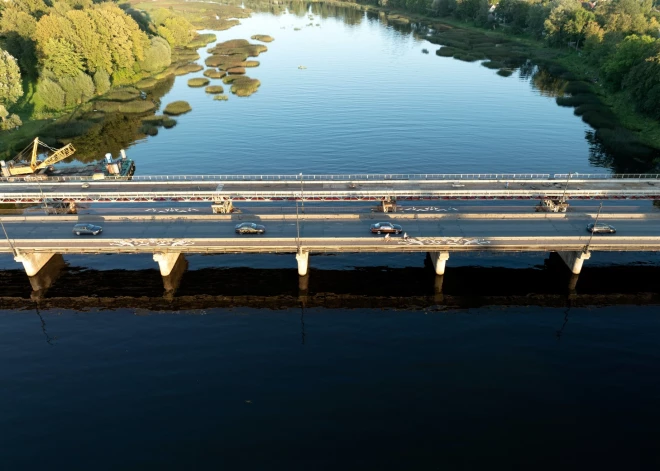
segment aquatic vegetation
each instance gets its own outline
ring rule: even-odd
[[[424,48],[423,47],[422,52],[423,54],[427,54],[429,53],[428,49]]]
[[[504,68],[497,71],[497,74],[503,77],[508,77],[512,75],[513,74],[513,70],[512,69]]]
[[[174,75],[180,76],[183,75],[190,73],[197,72],[203,70],[203,66],[193,63],[189,63],[184,65],[180,66],[174,71]]]
[[[199,53],[195,50],[175,49],[172,54],[172,62],[176,64],[181,65],[188,62],[193,62],[199,59],[200,57]]]
[[[573,95],[585,93],[593,93],[593,89],[591,85],[586,82],[580,81],[570,81],[566,86],[564,91]]]
[[[126,102],[134,100],[140,96],[140,91],[135,88],[129,87],[112,90],[102,97],[101,96],[101,100],[114,101],[122,102]]]
[[[226,70],[233,67],[241,67],[244,65],[244,61],[247,57],[243,54],[233,55],[228,56],[218,55],[213,55],[209,57],[205,60],[205,64],[209,67],[216,67],[221,70]]]
[[[162,115],[156,115],[148,117],[142,119],[142,124],[141,129],[143,128],[147,129],[147,127],[158,127],[162,126],[169,129],[176,125],[176,120],[168,116]],[[146,134],[148,134],[147,132],[141,131]]]
[[[162,125],[167,129],[169,129],[175,126],[177,122],[177,121],[171,118],[168,117],[164,119]]]
[[[248,68],[254,67],[258,67],[260,64],[260,62],[259,61],[251,60],[247,60],[249,61],[244,61],[242,66]]]
[[[150,124],[145,123],[140,127],[139,132],[150,136],[154,136],[158,134],[158,129],[157,127]]]
[[[481,57],[474,55],[470,53],[461,52],[457,52],[453,57],[458,60],[464,61],[467,62],[474,62],[481,59]]]
[[[176,101],[168,104],[164,109],[163,113],[170,115],[180,115],[188,112],[192,110],[192,109],[189,103],[185,101]]]
[[[234,67],[227,70],[228,75],[229,74],[236,75],[241,75],[246,73],[244,72],[246,72],[244,67]]]
[[[224,92],[224,87],[223,87],[219,85],[213,85],[211,86],[207,86],[205,90],[207,92],[205,93],[214,94],[219,94]]]
[[[204,71],[203,75],[210,78],[215,79],[219,79],[223,78],[226,74],[226,72],[224,71],[220,71],[212,68]]]
[[[223,101],[227,101],[229,99],[227,95],[220,94],[222,95],[216,95],[214,96],[214,100]]]
[[[578,94],[568,97],[557,97],[556,102],[559,106],[572,107],[576,107],[582,105],[588,104],[592,104],[601,105],[602,103],[599,97],[594,94],[588,93],[590,94],[585,93],[583,94]]]
[[[137,101],[125,102],[121,102],[118,108],[118,112],[123,113],[144,113],[155,110],[156,106],[152,101],[146,100],[135,100]]]
[[[453,48],[453,47],[448,46],[444,46],[436,51],[436,55],[443,57],[451,57],[458,52],[458,50]]]
[[[498,61],[494,61],[490,60],[492,61],[486,61],[481,64],[483,66],[492,69],[499,69],[504,68],[504,64]]]
[[[302,29],[297,27],[296,27],[295,26],[294,31],[299,31]]]
[[[156,86],[158,82],[155,78],[150,77],[148,78],[143,79],[136,83],[136,87],[140,89],[150,89]]]
[[[189,79],[187,83],[189,87],[202,87],[207,85],[210,83],[210,79],[204,78],[199,77],[197,78],[193,78]]]
[[[185,47],[189,49],[197,49],[205,46],[210,43],[217,41],[217,36],[212,33],[206,33],[204,34],[199,34],[189,43]]]
[[[274,41],[274,38],[268,35],[256,34],[258,35],[255,35],[251,36],[251,39],[256,40],[263,42],[267,42],[268,43]]]
[[[614,129],[618,126],[618,122],[613,116],[611,117],[601,115],[598,111],[587,111],[582,114],[582,120],[593,128],[596,129],[600,129],[605,128]]]
[[[256,92],[260,85],[260,81],[256,79],[253,79],[247,76],[241,75],[243,76],[236,76],[232,82],[231,88],[231,92],[236,95],[242,97],[246,97],[251,95]]]

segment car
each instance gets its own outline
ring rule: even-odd
[[[84,189],[88,189],[90,186],[90,184],[86,182],[82,184],[82,188]]]
[[[265,226],[247,222],[236,225],[235,232],[239,234],[264,234],[266,230]]]
[[[76,224],[73,228],[73,233],[77,235],[96,235],[100,234],[104,229],[100,226],[95,225],[87,223],[85,224]]]
[[[387,222],[381,222],[372,224],[370,229],[372,233],[380,234],[383,233],[393,233],[400,234],[402,231],[402,226],[398,225]]]
[[[607,224],[601,223],[594,224],[592,223],[586,226],[587,231],[595,234],[596,233],[609,233],[611,234],[616,233],[616,229],[612,226]]]

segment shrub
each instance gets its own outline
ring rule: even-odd
[[[37,93],[48,109],[56,111],[62,110],[64,107],[65,92],[57,83],[49,79],[44,79],[37,84]]]
[[[106,93],[110,88],[111,84],[110,83],[110,78],[108,74],[105,70],[99,69],[93,76],[94,83],[97,95],[102,95]]]
[[[609,117],[601,114],[595,111],[586,111],[582,116],[582,120],[589,125],[595,129],[607,128],[614,129],[618,126],[616,120]]]
[[[203,75],[210,78],[216,79],[220,79],[227,75],[225,71],[219,71],[215,69],[208,69],[204,71]]]
[[[165,108],[163,112],[169,115],[180,115],[188,112],[192,110],[192,109],[189,103],[185,101],[176,101],[168,104]]]
[[[574,115],[581,116],[587,112],[596,112],[602,115],[602,116],[606,116],[611,118],[615,117],[611,110],[607,106],[599,104],[584,104],[576,107],[574,111]]]
[[[268,35],[264,35],[258,34],[256,35],[251,36],[251,39],[259,41],[268,43],[273,41],[275,39]]]
[[[172,52],[169,43],[163,38],[155,35],[150,41],[150,46],[145,49],[143,58],[139,63],[142,70],[152,73],[165,68],[171,64],[172,60]]]
[[[573,96],[567,97],[559,97],[555,100],[559,106],[572,107],[576,107],[585,104],[590,104],[603,105],[599,97],[593,94],[578,94]]]
[[[214,94],[224,93],[224,89],[222,86],[216,85],[212,85],[214,86],[207,86],[205,90],[207,92],[205,93]]]
[[[189,87],[202,87],[208,85],[210,81],[206,78],[192,78],[187,81]]]
[[[81,72],[76,75],[71,77],[64,77],[59,80],[59,83],[65,93],[65,103],[67,107],[78,105],[88,100],[94,96],[95,92],[94,84],[92,78],[86,74]]]
[[[593,94],[593,89],[588,83],[580,81],[573,81],[569,82],[565,88],[565,92],[573,95],[586,93],[587,94]]]

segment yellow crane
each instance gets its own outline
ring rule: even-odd
[[[59,162],[69,157],[75,153],[75,149],[70,143],[59,149],[55,149],[42,142],[37,136],[32,144],[27,147],[13,159],[5,164],[3,163],[2,167],[3,174],[8,173],[4,176],[16,176],[33,174],[39,170]],[[43,160],[38,160],[38,150],[39,146],[44,147],[53,152]],[[26,158],[29,151],[31,156],[30,161],[26,163]]]

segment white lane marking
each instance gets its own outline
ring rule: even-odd
[[[137,247],[156,246],[160,247],[164,246],[168,247],[189,246],[195,245],[195,242],[185,239],[124,239],[110,243],[111,246],[126,247]]]
[[[426,212],[443,212],[458,211],[458,209],[452,207],[446,208],[442,208],[433,206],[429,207],[418,207],[412,206],[414,207],[406,207],[402,208],[404,212],[405,211]]]
[[[397,243],[400,245],[443,245],[447,246],[468,245],[486,245],[490,244],[490,241],[480,238],[467,239],[460,237],[455,237],[451,238],[417,238],[397,239]]]

